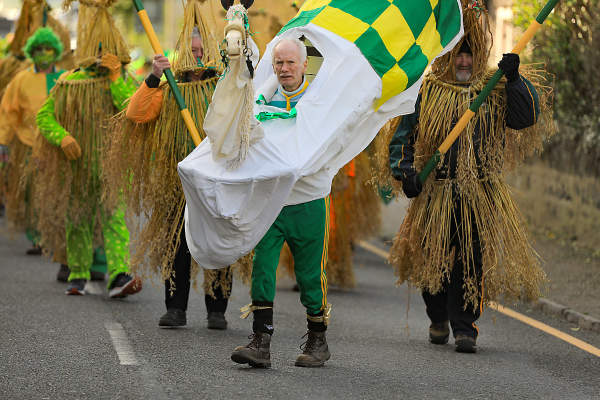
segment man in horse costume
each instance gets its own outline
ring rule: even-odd
[[[283,241],[287,242],[294,258],[294,266],[302,303],[306,309],[307,331],[302,353],[295,359],[298,367],[321,367],[330,357],[326,336],[331,307],[327,297],[326,265],[328,253],[331,184],[338,171],[364,150],[388,119],[412,111],[424,70],[439,54],[450,50],[460,39],[462,27],[458,2],[446,2],[434,11],[429,1],[390,2],[385,0],[334,3],[308,0],[268,46],[265,54],[255,70],[252,61],[244,6],[229,7],[228,18],[233,20],[226,30],[226,42],[229,53],[229,73],[218,82],[204,125],[209,140],[199,145],[178,167],[186,198],[186,239],[192,255],[203,267],[216,269],[251,251],[255,251],[252,276],[251,303],[243,309],[245,318],[252,312],[254,319],[250,344],[236,348],[231,355],[232,361],[257,367],[271,367],[270,344],[274,329],[273,320],[276,270]],[[305,79],[307,50],[301,40],[303,36],[323,55],[323,62],[312,84]],[[401,16],[412,24],[414,35],[404,35],[395,18]],[[432,21],[425,25],[414,19],[416,10],[426,10],[418,15]]]

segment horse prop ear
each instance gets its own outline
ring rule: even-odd
[[[221,3],[223,7],[227,12],[232,5],[233,7],[234,1],[234,0],[221,0]]]
[[[253,5],[254,1],[255,0],[240,0],[240,3],[247,9],[248,9]]]

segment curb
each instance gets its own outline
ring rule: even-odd
[[[588,330],[600,333],[600,320],[578,312],[563,305],[544,298],[540,298],[535,302],[531,303],[534,308],[548,314],[560,317],[567,321],[578,325],[582,329]]]

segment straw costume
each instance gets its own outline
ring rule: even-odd
[[[329,283],[344,288],[350,288],[356,286],[352,260],[353,248],[356,242],[370,237],[376,234],[380,227],[381,202],[376,191],[367,183],[370,179],[371,164],[368,149],[359,155],[339,172],[334,179],[332,187],[331,204],[329,251],[329,257],[327,265],[327,274]]]
[[[151,73],[131,99],[126,113],[127,121],[120,121],[125,127],[114,132],[106,161],[111,167],[104,170],[110,188],[125,187],[125,195],[131,213],[146,220],[137,233],[132,260],[132,270],[144,276],[156,274],[160,265],[160,277],[165,283],[165,300],[167,312],[158,324],[162,326],[184,326],[191,281],[195,284],[199,268],[192,260],[185,240],[184,221],[185,199],[177,171],[177,164],[187,156],[195,147],[180,113],[173,94],[167,83],[161,84],[158,76]],[[173,69],[181,92],[203,139],[205,134],[202,128],[206,112],[218,80],[217,61],[219,57],[217,42],[202,16],[203,11],[202,0],[189,0],[185,7],[183,28],[176,47]],[[232,270],[228,267],[220,270],[204,270],[204,286],[209,328],[223,329],[227,326],[224,318],[232,283]],[[121,194],[117,191],[110,191],[108,197],[110,202],[116,202]],[[249,262],[245,262],[245,268],[237,269],[249,279]]]
[[[7,145],[10,149],[10,155],[7,166],[2,170],[2,180],[6,201],[6,211],[8,226],[13,230],[21,232],[25,231],[31,242],[36,245],[35,214],[32,207],[33,181],[31,174],[36,168],[27,168],[30,160],[32,146],[37,136],[37,128],[35,124],[35,117],[62,71],[55,69],[54,65],[60,58],[63,53],[63,46],[60,40],[50,28],[40,28],[27,41],[24,51],[28,59],[35,64],[19,72],[8,85],[0,103],[0,118],[4,121],[0,128],[0,145]],[[41,249],[35,247],[29,250],[27,254],[41,254]],[[49,73],[39,71],[51,70]]]
[[[402,189],[408,197],[416,197],[410,204],[407,214],[394,241],[389,260],[393,264],[399,283],[406,281],[422,290],[431,322],[430,338],[433,343],[446,343],[448,339],[448,319],[452,325],[458,351],[474,352],[478,329],[475,323],[487,301],[497,300],[501,294],[507,299],[536,298],[545,279],[538,257],[528,241],[523,221],[502,174],[532,152],[541,148],[542,139],[551,131],[548,127],[552,120],[544,112],[548,110],[547,89],[540,85],[535,86],[520,74],[518,55],[506,54],[500,64],[507,78],[496,88],[440,163],[432,176],[421,186],[417,175],[486,82],[489,75],[486,65],[491,45],[490,38],[480,22],[480,15],[487,20],[487,12],[478,7],[464,7],[465,38],[451,53],[437,60],[422,86],[415,113],[402,117],[389,146],[392,175],[402,182]],[[471,77],[465,82],[458,82],[455,60],[460,53],[470,53],[473,61]],[[531,81],[539,82],[541,77],[534,71],[529,74]]]
[[[121,297],[141,290],[141,281],[132,278],[129,274],[129,233],[125,224],[123,203],[107,208],[101,201],[103,186],[101,179],[101,150],[107,134],[107,123],[109,118],[124,107],[125,100],[135,91],[134,79],[123,77],[123,66],[130,61],[127,48],[108,11],[114,0],[96,1],[85,0],[80,2],[80,12],[78,24],[78,45],[76,57],[82,68],[63,74],[36,117],[42,138],[35,152],[41,165],[36,184],[36,200],[40,208],[39,223],[43,246],[50,251],[56,251],[64,242],[66,234],[67,261],[70,269],[68,294],[83,294],[83,284],[90,279],[90,269],[92,265],[95,245],[103,243],[106,254],[109,276],[108,286],[111,297]],[[64,5],[68,7],[72,1],[66,1]]]
[[[71,55],[70,40],[68,32],[58,21],[49,14],[50,9],[45,0],[24,0],[19,17],[15,23],[16,27],[13,39],[7,49],[8,54],[0,60],[0,100],[8,85],[17,73],[32,67],[32,61],[24,54],[24,47],[29,37],[41,27],[46,26],[50,27],[61,40],[63,51],[59,58],[58,68],[73,68],[73,59]],[[26,185],[24,180],[15,193],[14,179],[11,184],[8,182],[16,176],[9,177],[5,176],[11,172],[5,171],[0,173],[5,175],[0,186],[0,197],[6,202],[12,202],[7,206],[16,212],[9,212],[10,225],[19,230],[23,229],[25,225],[32,225],[24,222],[26,211],[22,201]],[[11,171],[15,172],[22,169],[14,168],[15,165],[22,165],[23,156],[26,152],[23,148],[13,150]],[[4,168],[2,164],[8,165],[9,159],[7,147],[0,144],[0,156],[4,161],[0,160],[0,169]],[[32,238],[37,237],[31,229],[28,236]],[[9,126],[3,126],[5,131]],[[15,204],[21,205],[15,209]],[[39,254],[38,250],[32,254]],[[10,139],[5,137],[5,141]],[[8,135],[14,138],[10,133]]]

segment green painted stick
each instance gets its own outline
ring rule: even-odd
[[[194,143],[197,147],[201,142],[202,140],[184,100],[182,95],[178,87],[172,72],[170,69],[164,70],[164,74],[174,96],[180,110],[182,116]],[[149,39],[155,53],[158,54],[165,54],[162,48],[146,11],[141,0],[132,0],[136,9],[141,22]]]
[[[435,169],[441,158],[449,149],[459,136],[473,117],[481,105],[501,79],[503,74],[502,70],[497,70],[465,113],[459,120],[447,137],[434,154],[428,161],[423,169],[419,174],[420,181],[424,183],[431,172]],[[549,0],[513,49],[511,53],[520,54],[535,34],[541,27],[543,23],[560,0]]]

